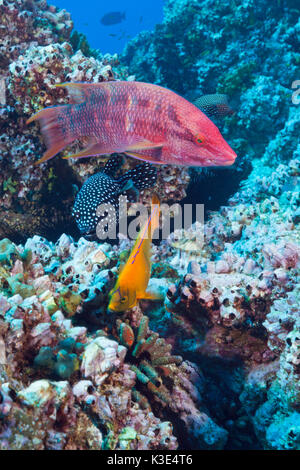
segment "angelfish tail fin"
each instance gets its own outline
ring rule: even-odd
[[[155,192],[152,197],[151,214],[150,218],[151,216],[149,231],[150,231],[149,235],[151,235],[151,240],[153,237],[153,235],[155,231],[159,229],[160,211],[160,200],[157,194]]]
[[[38,164],[49,160],[71,143],[75,138],[69,135],[64,125],[67,124],[67,114],[61,111],[67,107],[65,105],[61,106],[58,106],[46,108],[40,111],[27,120],[27,124],[35,121],[39,121],[41,126],[41,131],[43,135],[47,149],[42,158],[35,163]],[[60,115],[63,119],[59,120]]]

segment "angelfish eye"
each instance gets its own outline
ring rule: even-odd
[[[205,139],[203,135],[202,134],[199,134],[195,135],[195,142],[200,145],[204,143]]]
[[[121,303],[122,303],[126,302],[127,298],[128,297],[123,297],[120,299]]]

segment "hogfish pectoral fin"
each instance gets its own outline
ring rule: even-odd
[[[129,156],[142,160],[151,162],[152,163],[161,163],[161,155],[162,149],[166,142],[157,143],[145,142],[141,142],[143,143],[131,145],[130,147],[127,147],[124,153]]]
[[[127,146],[125,151],[126,153],[129,152],[129,153],[134,152],[139,153],[140,151],[158,148],[162,148],[165,144],[165,142],[163,142],[155,143],[147,140],[143,140],[139,142],[135,142],[132,144]]]

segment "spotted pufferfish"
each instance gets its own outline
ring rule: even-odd
[[[115,209],[115,214],[108,214],[106,218],[108,223],[118,223],[119,203],[119,197],[122,195],[127,196],[128,202],[136,202],[140,191],[141,190],[154,186],[156,182],[157,172],[156,168],[152,165],[148,163],[143,163],[128,171],[117,179],[115,176],[117,172],[122,166],[124,162],[124,158],[120,155],[113,155],[107,162],[102,171],[95,174],[88,178],[76,196],[72,214],[75,219],[81,235],[88,240],[95,240],[97,226],[102,218],[97,213],[98,207],[102,204],[111,204]]]

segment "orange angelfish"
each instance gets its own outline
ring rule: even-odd
[[[153,233],[159,226],[159,207],[160,203],[157,195],[153,195],[152,201],[151,214],[146,224],[141,230],[128,259],[125,265],[121,271],[114,287],[110,293],[110,301],[108,306],[108,310],[114,312],[122,312],[134,307],[140,299],[158,299],[157,296],[146,291],[149,282],[151,271],[151,242]]]

